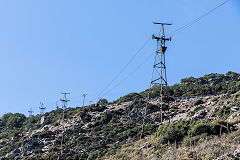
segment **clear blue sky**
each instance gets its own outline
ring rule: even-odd
[[[158,26],[151,25],[153,21],[174,23],[167,29],[168,33],[197,18],[219,4],[223,0],[203,0],[199,1],[187,0],[153,0],[149,1],[139,0],[113,0],[93,0],[89,1],[83,0],[43,0],[39,1],[25,0],[0,0],[0,72],[1,76],[0,91],[0,115],[9,112],[18,112],[26,114],[31,106],[35,114],[39,113],[39,102],[42,101],[49,111],[55,108],[55,102],[62,97],[61,92],[71,92],[69,107],[82,106],[82,93],[87,93],[86,101],[87,105],[91,99],[96,98],[99,93],[116,75],[143,44],[152,34],[158,32]],[[176,35],[172,42],[168,44],[167,59],[168,79],[170,84],[179,83],[180,79],[191,76],[198,77],[210,73],[225,73],[230,70],[240,72],[239,60],[240,56],[240,4],[239,0],[233,0],[190,28]],[[151,40],[142,51],[112,85],[113,86],[121,81],[141,63],[146,61],[140,68],[118,87],[108,94],[101,96],[111,101],[131,92],[138,92],[147,89],[150,81],[153,62],[153,56],[149,59],[149,54],[153,54],[155,49],[155,42]]]

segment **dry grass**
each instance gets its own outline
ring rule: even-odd
[[[230,125],[234,125],[240,123],[240,119],[238,118],[236,119],[235,119],[232,121],[228,122]]]
[[[226,121],[218,119],[214,120],[212,123],[216,124],[225,125],[225,126],[230,125],[234,125],[240,123],[240,119],[238,118],[236,119],[235,119],[231,121]]]
[[[179,146],[175,144],[158,146],[158,148],[157,148],[153,146],[158,144],[152,139],[146,140],[142,140],[130,145],[124,147],[115,155],[105,160],[162,160],[160,159],[169,160],[184,160],[199,159],[204,160],[215,159],[218,157],[227,153],[233,153],[237,146],[240,142],[240,130],[237,131],[230,134],[225,134],[220,137],[216,137],[212,139],[207,141],[203,141],[202,143],[194,144],[188,147],[183,144]],[[148,148],[140,149],[143,144],[147,143],[147,142],[152,144],[152,146]]]

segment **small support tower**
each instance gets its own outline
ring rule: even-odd
[[[161,28],[158,36],[152,35],[152,39],[157,41],[157,45],[155,59],[153,67],[152,77],[150,85],[150,89],[151,89],[153,85],[160,85],[161,89],[160,90],[160,95],[161,113],[161,124],[163,120],[163,97],[164,95],[163,90],[163,86],[167,86],[168,85],[167,81],[166,66],[165,53],[167,49],[166,44],[167,41],[171,41],[171,36],[170,38],[166,38],[164,28],[167,25],[171,25],[173,24],[163,23],[159,23],[153,22],[153,24],[161,25]]]
[[[83,108],[85,104],[85,99],[87,95],[88,94],[82,94],[83,100]]]
[[[46,108],[47,107],[44,107],[42,102],[40,102],[40,108],[39,106],[40,112],[40,116],[42,116],[43,115]]]
[[[69,93],[62,93],[64,96],[64,98],[59,100],[62,101],[62,110],[63,108],[62,115],[62,122],[64,122],[64,114],[66,107],[67,109],[67,103],[71,100],[67,99],[67,95],[71,94]],[[63,152],[63,148],[64,134],[62,134],[61,145],[61,152],[59,156],[59,159],[64,159],[66,158],[61,158]],[[63,123],[63,133],[65,130],[64,124]]]
[[[69,93],[62,93],[64,96],[64,98],[59,100],[62,101],[62,107],[64,111],[67,107],[67,104],[70,100],[67,99],[67,95],[71,94]]]
[[[59,108],[58,103],[60,101],[56,101],[56,110],[60,109]]]
[[[30,108],[29,112],[28,110],[29,116],[30,117],[34,116],[33,115],[32,116],[33,112],[32,108]]]

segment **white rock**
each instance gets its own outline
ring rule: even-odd
[[[234,154],[235,158],[240,158],[240,145],[238,145],[236,151],[235,149]]]

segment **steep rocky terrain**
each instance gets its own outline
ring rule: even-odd
[[[182,80],[181,83],[164,89],[168,96],[164,96],[164,102],[163,123],[161,123],[161,114],[159,98],[159,86],[154,86],[151,91],[147,90],[140,93],[132,93],[120,98],[116,102],[109,103],[105,100],[101,100],[96,104],[90,106],[73,108],[69,108],[64,111],[59,109],[46,113],[42,116],[38,115],[27,118],[21,114],[4,114],[0,121],[0,159],[110,159],[218,159],[240,159],[240,96],[240,75],[233,72],[229,72],[225,75],[219,74],[212,74],[199,78],[190,77]],[[150,93],[150,101],[145,98],[148,93]]]

